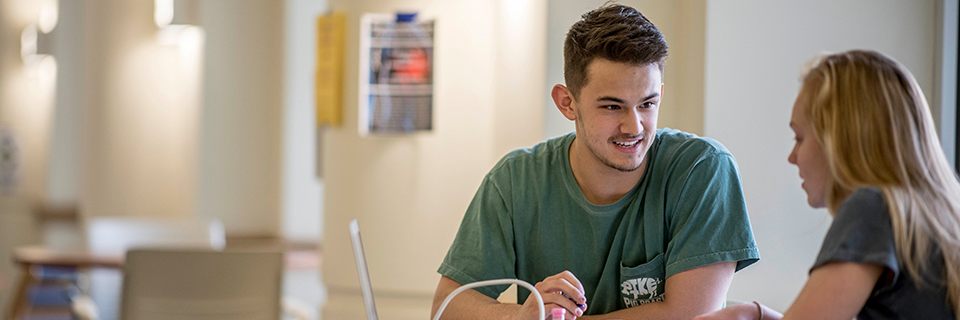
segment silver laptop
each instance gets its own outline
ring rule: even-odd
[[[350,221],[349,226],[360,283],[368,320],[378,320],[373,293],[366,261],[358,223],[356,219]]]

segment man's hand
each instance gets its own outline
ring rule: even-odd
[[[534,286],[542,296],[547,319],[551,319],[550,310],[554,308],[563,308],[567,310],[565,319],[575,319],[583,314],[586,309],[586,301],[585,292],[581,283],[570,271],[564,271],[555,275],[546,278]],[[522,307],[519,319],[536,319],[538,311],[536,298],[531,295],[526,300]],[[577,304],[583,305],[583,308],[578,307]]]
[[[511,304],[503,304],[475,290],[467,290],[462,292],[450,302],[443,314],[443,319],[501,319],[536,320],[538,316],[537,301],[533,296],[529,296],[523,305]],[[551,316],[550,312],[551,308],[563,308],[567,310],[565,319],[575,319],[583,314],[587,307],[585,293],[582,285],[578,279],[568,270],[552,276],[548,277],[534,286],[544,299],[545,319],[549,320]],[[441,276],[434,298],[431,318],[435,315],[440,305],[447,295],[462,285],[445,276]],[[579,308],[576,304],[582,304],[584,308]]]

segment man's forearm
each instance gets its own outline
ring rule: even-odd
[[[470,301],[466,299],[458,299],[463,295],[469,293],[466,291],[459,295],[446,307],[442,315],[441,319],[485,320],[494,319],[514,319],[519,311],[520,305],[509,303],[502,303],[496,302],[492,303],[480,302],[479,304],[477,300]]]
[[[666,279],[663,302],[654,302],[609,313],[604,315],[586,316],[578,318],[588,320],[611,319],[691,319],[699,315],[719,310],[723,303],[736,266],[736,262],[721,262],[688,270],[674,275]]]
[[[516,304],[504,304],[481,293],[471,289],[462,292],[455,297],[447,306],[443,312],[441,319],[462,319],[469,320],[476,319],[480,320],[493,319],[513,319],[521,307]],[[449,294],[461,285],[448,277],[442,276],[434,298],[431,314],[431,319],[433,319],[439,307]]]

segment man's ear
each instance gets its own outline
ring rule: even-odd
[[[563,85],[558,84],[553,87],[551,94],[554,102],[558,109],[567,119],[572,121],[576,119],[576,113],[573,108],[573,104],[574,100],[573,96],[569,89]]]

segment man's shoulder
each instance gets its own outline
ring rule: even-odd
[[[726,147],[716,140],[711,138],[699,136],[695,134],[668,128],[664,128],[657,131],[657,135],[658,145],[656,157],[662,159],[682,160],[685,159],[694,161],[715,155],[731,155]]]
[[[551,167],[555,164],[564,160],[566,155],[565,150],[567,150],[571,142],[575,137],[575,133],[570,133],[561,136],[555,137],[539,143],[531,147],[521,148],[513,150],[502,157],[495,166],[491,169],[490,173],[494,174],[505,171],[509,172],[518,169],[529,169],[535,167]]]

